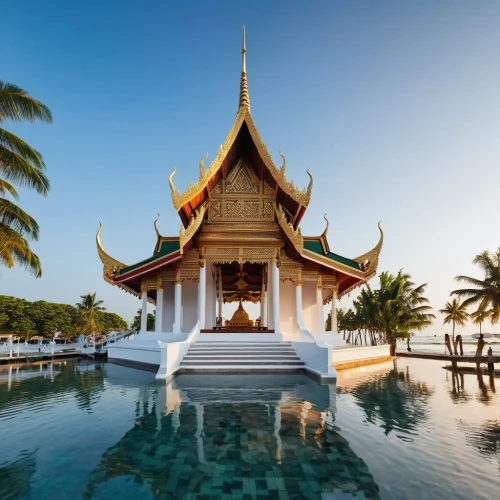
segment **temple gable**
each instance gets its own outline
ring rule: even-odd
[[[273,207],[275,200],[274,190],[264,181],[260,180],[252,169],[243,159],[239,159],[231,169],[226,179],[221,179],[212,191],[210,203],[209,218],[210,222],[231,221],[245,219],[253,221],[258,220],[274,221],[274,212]]]

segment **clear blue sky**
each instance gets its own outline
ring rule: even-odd
[[[476,253],[499,246],[500,72],[500,2],[490,1],[347,2],[153,1],[6,1],[2,7],[2,79],[16,83],[47,104],[54,114],[54,124],[5,125],[43,153],[53,187],[47,199],[22,191],[21,206],[36,217],[41,227],[41,239],[32,246],[42,259],[44,276],[38,281],[24,271],[0,269],[0,293],[74,304],[83,293],[96,292],[109,308],[130,320],[141,302],[102,281],[102,268],[94,246],[99,219],[105,224],[102,239],[107,252],[128,265],[151,255],[155,242],[153,219],[161,212],[160,230],[167,235],[178,235],[180,222],[172,207],[168,179],[173,166],[177,166],[176,184],[181,190],[197,178],[198,159],[208,150],[210,163],[227,133],[236,113],[240,71],[241,25],[247,25],[247,66],[253,118],[276,163],[280,164],[279,149],[287,154],[288,178],[305,187],[309,167],[315,178],[313,198],[301,225],[304,234],[316,235],[324,231],[323,213],[328,213],[331,222],[329,240],[333,251],[352,258],[372,247],[378,239],[377,222],[381,219],[386,237],[379,270],[406,269],[418,283],[429,282],[428,296],[436,309],[441,308],[455,286],[454,275],[477,273],[471,262]],[[432,330],[444,333],[440,316]]]

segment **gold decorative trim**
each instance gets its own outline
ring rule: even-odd
[[[381,227],[381,222],[379,222],[378,227],[380,232],[380,236],[377,245],[373,249],[366,253],[354,259],[362,268],[365,272],[370,272],[372,273],[376,271],[378,264],[380,253],[382,249],[384,239],[384,235],[383,231]]]
[[[100,235],[103,227],[101,222],[99,222],[99,228],[96,235],[96,242],[98,254],[100,259],[103,264],[103,274],[105,281],[111,284],[115,285],[113,278],[118,275],[121,270],[128,266],[120,262],[108,255],[105,251],[103,247],[100,239]]]
[[[365,284],[369,279],[375,275],[375,273],[373,273],[373,274],[369,276],[364,280],[358,282],[353,285],[345,290],[340,294],[337,294],[337,298],[339,298],[339,299],[348,294],[355,289]]]
[[[207,208],[207,204],[205,203],[194,212],[193,216],[190,220],[188,225],[185,229],[182,225],[179,234],[179,239],[181,254],[183,248],[189,241],[194,235],[200,227],[203,221]]]
[[[294,229],[292,224],[288,222],[284,210],[278,203],[275,207],[275,211],[279,225],[285,233],[285,234],[300,254],[303,249],[303,239],[302,234],[300,228]]]

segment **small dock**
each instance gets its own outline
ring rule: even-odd
[[[47,353],[32,353],[20,355],[16,355],[11,357],[7,356],[0,356],[0,365],[8,365],[22,363],[31,363],[41,361],[49,361],[62,360],[76,358],[82,358],[86,356],[78,352],[62,352],[53,354]]]
[[[410,358],[429,359],[443,361],[449,361],[453,363],[473,363],[477,365],[483,363],[489,364],[500,363],[500,355],[494,355],[490,356],[486,355],[479,356],[473,355],[456,355],[442,354],[430,353],[408,352],[396,352],[396,356],[401,357]]]

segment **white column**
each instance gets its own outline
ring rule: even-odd
[[[175,285],[174,300],[174,315],[173,334],[180,334],[181,330],[181,322],[182,300],[182,285],[180,281],[176,281],[174,287]]]
[[[332,291],[331,313],[331,332],[333,333],[337,333],[338,331],[337,325],[336,304],[336,298],[337,290],[335,287]]]
[[[221,267],[219,264],[218,269],[218,318],[222,318],[223,297],[222,280],[222,276]]]
[[[296,283],[296,319],[297,323],[301,323],[303,319],[302,316],[302,312],[303,308],[302,303],[302,282],[298,281]]]
[[[163,290],[164,289],[161,288],[157,289],[156,305],[155,322],[155,332],[157,333],[161,333],[162,331],[163,317]]]
[[[142,294],[142,303],[141,322],[141,326],[140,331],[142,332],[146,332],[147,330],[147,291],[143,291]]]
[[[206,263],[202,268],[200,265],[200,274],[198,290],[198,318],[200,330],[201,329],[205,328],[205,319],[206,297]]]
[[[217,269],[215,269],[215,273],[213,274],[212,281],[211,308],[212,306],[212,319],[211,317],[212,324],[208,326],[211,328],[216,325],[217,310],[218,294],[216,277]]]
[[[260,300],[260,320],[261,318],[260,325],[262,327],[264,327],[264,323],[265,307],[266,306],[265,301],[265,286],[264,277],[262,277],[261,293]]]
[[[267,290],[264,290],[263,301],[263,311],[262,322],[262,326],[266,328],[268,327],[268,313],[267,294]]]
[[[317,308],[318,320],[318,333],[323,333],[325,330],[324,309],[323,304],[322,287],[318,285],[316,293]]]
[[[279,276],[279,268],[275,261],[272,265],[272,291],[273,313],[273,323],[274,329],[276,333],[281,333],[280,326],[280,321],[279,292],[279,285],[280,281]]]

